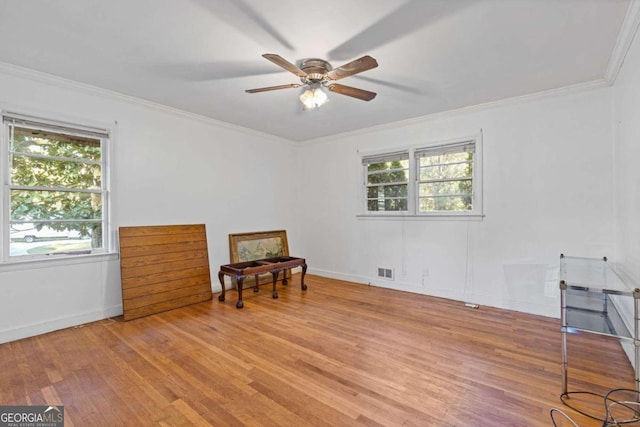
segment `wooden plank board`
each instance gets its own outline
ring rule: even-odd
[[[136,299],[146,295],[152,295],[156,293],[160,293],[169,292],[184,287],[190,287],[196,285],[203,285],[210,280],[209,276],[203,274],[199,276],[191,276],[187,278],[156,283],[152,283],[147,285],[134,287],[128,289],[124,291],[123,298],[130,299]]]
[[[169,253],[180,252],[189,249],[193,250],[206,248],[206,241],[199,241],[197,242],[190,242],[166,244],[125,247],[121,247],[121,256],[127,257],[139,255],[166,254]]]
[[[121,277],[124,321],[126,321],[212,299],[211,284],[205,224],[200,224],[187,225],[119,227]]]

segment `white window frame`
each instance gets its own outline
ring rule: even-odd
[[[0,112],[0,167],[2,186],[0,201],[0,265],[21,264],[27,262],[44,262],[49,263],[55,260],[63,260],[94,258],[114,253],[114,227],[111,212],[111,200],[112,196],[111,185],[113,149],[113,144],[115,129],[109,126],[83,124],[79,121],[62,121],[54,119],[38,117],[6,110]],[[10,235],[9,230],[10,216],[11,168],[9,161],[10,137],[9,133],[10,125],[5,120],[21,127],[47,130],[57,132],[94,137],[101,140],[101,160],[102,186],[99,192],[102,197],[102,248],[92,250],[90,254],[57,254],[54,258],[50,255],[28,255],[10,256]]]
[[[447,218],[452,219],[459,218],[480,219],[484,217],[483,204],[483,140],[482,133],[448,140],[433,141],[400,149],[396,148],[383,151],[365,152],[360,152],[360,159],[362,174],[361,213],[356,216],[363,219],[372,218],[401,218],[430,219]],[[465,211],[437,211],[419,212],[419,158],[417,154],[427,151],[449,150],[450,148],[473,144],[474,150],[472,181],[472,209]],[[408,211],[368,211],[367,198],[367,168],[364,163],[365,159],[378,157],[383,159],[385,155],[390,155],[400,152],[408,152],[409,158],[408,207]]]
[[[411,180],[411,160],[409,150],[402,150],[402,151],[383,153],[383,154],[363,156],[361,160],[363,173],[364,173],[364,190],[363,199],[364,205],[363,207],[364,211],[371,215],[395,215],[408,212],[410,208],[409,204],[411,199]],[[389,162],[396,160],[408,160],[408,167],[407,169],[409,173],[406,183],[407,187],[407,210],[391,211],[387,211],[383,210],[379,211],[368,211],[368,189],[372,186],[368,182],[369,178],[368,165],[373,163],[382,162]],[[385,183],[381,185],[396,185],[405,183],[405,181],[394,183]]]

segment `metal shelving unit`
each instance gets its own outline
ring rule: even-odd
[[[632,342],[634,346],[635,378],[636,391],[640,393],[640,352],[639,329],[639,309],[640,289],[631,286],[625,282],[612,266],[608,264],[606,256],[600,259],[592,258],[570,257],[560,254],[560,272],[559,283],[561,294],[562,370],[562,397],[568,396],[568,389],[567,370],[568,366],[567,351],[567,333],[573,331],[580,331],[613,337]],[[632,298],[634,317],[633,325],[629,328],[622,318],[616,306],[612,301],[612,297],[621,299]]]

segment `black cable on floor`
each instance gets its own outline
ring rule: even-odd
[[[560,398],[563,404],[580,414],[587,417],[598,421],[603,422],[602,427],[611,427],[627,425],[634,423],[640,423],[640,401],[638,391],[630,389],[619,388],[610,390],[604,395],[592,392],[580,391],[570,392],[562,394]],[[595,396],[603,399],[604,409],[604,417],[600,418],[596,416],[583,411],[573,406],[567,402],[571,395],[579,395],[577,394]],[[633,418],[622,420],[616,420],[611,413],[611,407],[620,406],[632,412]],[[555,415],[560,414],[563,416],[575,426],[578,427],[576,423],[564,412],[556,408],[550,409],[550,415],[553,425],[557,427]],[[635,401],[620,400],[611,398],[611,393],[630,392],[636,395]]]

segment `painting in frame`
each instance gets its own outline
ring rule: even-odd
[[[272,231],[252,232],[229,234],[230,259],[231,263],[243,262],[279,256],[289,256],[288,244],[286,230],[274,230]],[[272,283],[272,276],[270,273],[259,276],[259,285],[267,283]],[[245,278],[243,288],[255,286],[255,281],[253,277]],[[287,278],[291,276],[291,271],[286,269],[285,273]],[[237,286],[234,279],[234,286]],[[279,281],[283,278],[279,276]]]

